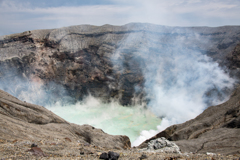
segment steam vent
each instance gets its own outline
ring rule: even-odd
[[[240,74],[240,26],[204,27],[172,27],[143,23],[131,23],[121,26],[105,25],[101,26],[85,25],[73,26],[55,29],[35,30],[0,37],[0,159],[34,159],[38,156],[45,160],[50,157],[58,159],[127,159],[209,159],[238,159],[240,155],[240,90],[239,86]]]

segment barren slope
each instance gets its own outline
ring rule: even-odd
[[[201,114],[195,118],[184,123],[171,126],[159,133],[155,136],[142,143],[139,147],[140,148],[146,147],[147,143],[151,140],[160,137],[165,137],[170,140],[174,141],[180,148],[182,152],[186,152],[201,153],[211,152],[225,154],[240,154],[240,92],[240,85],[233,93],[228,101],[222,104],[216,106],[212,106],[208,108]]]

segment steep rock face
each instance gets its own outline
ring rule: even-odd
[[[234,49],[228,57],[227,55],[227,60],[231,62],[229,66],[230,67],[232,68],[230,69],[235,69],[240,68],[240,42]]]
[[[134,92],[134,85],[129,84],[139,83],[142,79],[137,77],[142,77],[139,67],[136,67],[138,71],[137,72],[113,73],[113,65],[111,61],[111,56],[115,49],[115,45],[120,41],[123,36],[120,31],[113,33],[110,31],[101,31],[103,28],[91,26],[79,26],[77,27],[70,27],[57,30],[31,31],[16,35],[12,35],[4,38],[1,45],[1,58],[2,78],[6,79],[10,79],[13,77],[17,77],[21,79],[29,79],[35,82],[46,84],[50,82],[54,82],[61,85],[67,90],[69,94],[77,100],[90,93],[94,96],[108,99],[111,97],[117,98],[123,94],[120,101],[124,104],[129,104]],[[93,31],[95,27],[98,31]],[[105,28],[110,28],[106,26]]]
[[[143,148],[147,146],[147,143],[152,140],[161,137],[165,137],[170,140],[174,141],[180,148],[182,152],[192,152],[203,153],[210,152],[228,154],[239,154],[240,142],[240,101],[239,103],[240,95],[240,85],[233,93],[228,101],[222,104],[216,106],[212,106],[208,108],[201,114],[194,119],[193,119],[181,124],[171,126],[159,133],[155,136],[144,142],[138,148]]]
[[[116,136],[110,135],[104,132],[100,129],[97,129],[89,125],[78,125],[69,123],[51,112],[44,107],[31,104],[21,101],[7,93],[1,90],[0,91],[0,126],[1,124],[0,133],[0,138],[2,139],[13,140],[18,139],[35,141],[40,140],[44,140],[61,139],[63,140],[67,138],[73,141],[81,143],[87,143],[111,149],[125,149],[130,147],[131,145],[129,138],[126,136]]]
[[[213,28],[205,27],[194,27],[190,28],[178,27],[169,27],[146,24],[130,24],[122,26],[115,26],[105,25],[100,27],[88,25],[75,26],[57,29],[28,31],[23,33],[0,37],[0,64],[1,68],[0,77],[2,83],[6,83],[5,87],[9,81],[18,81],[20,80],[34,82],[48,87],[52,82],[63,87],[67,94],[74,98],[74,100],[81,100],[86,94],[91,94],[104,100],[108,100],[112,98],[118,99],[124,105],[131,104],[133,97],[143,98],[145,94],[143,88],[144,82],[143,71],[146,64],[142,60],[141,53],[144,52],[142,46],[149,49],[150,52],[169,51],[171,54],[171,48],[178,44],[190,50],[196,50],[211,57],[220,64],[224,64],[227,53],[233,50],[240,39],[240,27],[233,27],[229,26]],[[59,97],[62,97],[61,93],[56,89],[52,91]],[[138,91],[134,90],[137,85]]]
[[[225,62],[225,66],[227,66],[230,70],[230,72],[231,70],[230,75],[237,78],[238,80],[240,77],[240,42],[234,49],[234,50],[227,55]]]

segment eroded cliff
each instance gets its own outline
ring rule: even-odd
[[[89,94],[107,101],[112,98],[119,99],[120,103],[124,105],[131,104],[134,96],[144,100],[145,94],[143,87],[145,79],[142,72],[147,64],[143,60],[142,54],[145,48],[150,52],[155,53],[168,51],[170,55],[173,47],[180,43],[182,48],[186,48],[191,51],[198,51],[211,57],[225,68],[225,61],[227,54],[231,52],[240,40],[240,27],[233,27],[229,26],[213,28],[205,27],[194,27],[190,28],[178,27],[170,27],[147,24],[133,24],[135,23],[122,26],[110,26],[112,25],[97,26],[85,25],[68,27],[57,29],[28,31],[23,33],[0,37],[0,60],[1,72],[0,77],[3,85],[8,86],[9,81],[14,82],[23,80],[45,85],[45,90],[49,90],[49,85],[53,82],[64,89],[65,93],[74,99],[74,101],[82,99],[85,95]],[[51,92],[58,97],[63,97],[63,93],[59,91],[59,87],[52,87]],[[5,87],[7,91],[16,96],[16,91],[10,91]]]

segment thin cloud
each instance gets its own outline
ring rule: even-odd
[[[234,25],[240,25],[240,2],[231,0],[225,1],[221,0],[217,1],[213,0],[210,1],[204,0],[151,0],[147,1],[143,0],[134,0],[130,1],[124,0],[109,0],[109,5],[104,0],[104,4],[92,5],[77,5],[73,6],[56,5],[53,7],[34,6],[29,0],[17,1],[19,0],[0,0],[0,8],[1,34],[7,34],[17,32],[22,32],[28,30],[52,28],[64,27],[65,26],[85,24],[100,25],[108,24],[117,25],[123,25],[127,23],[134,22],[152,23],[156,24],[172,26],[211,26]]]

